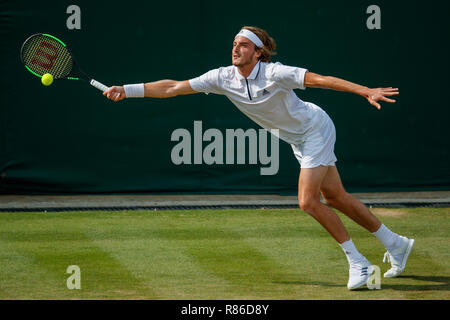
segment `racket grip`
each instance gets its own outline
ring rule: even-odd
[[[109,89],[108,87],[97,81],[93,79],[91,79],[90,82],[91,85],[100,90],[103,92]]]

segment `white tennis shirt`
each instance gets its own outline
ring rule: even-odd
[[[207,94],[211,93],[224,95],[242,112],[259,125],[267,130],[274,129],[279,129],[279,138],[291,144],[299,144],[303,142],[309,133],[323,122],[325,112],[320,108],[312,103],[304,102],[294,93],[293,89],[305,89],[304,83],[305,73],[309,70],[290,66],[286,66],[278,62],[274,63],[258,62],[247,79],[243,77],[235,66],[222,67],[210,71],[196,78],[189,80],[190,85],[194,91],[202,92]]]

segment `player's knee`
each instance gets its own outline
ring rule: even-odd
[[[300,209],[310,214],[312,214],[317,206],[317,200],[312,198],[300,198],[299,201],[299,205]]]
[[[337,192],[322,192],[322,195],[325,201],[328,205],[333,207],[338,206],[343,203],[345,202],[349,195],[345,190],[341,190]]]

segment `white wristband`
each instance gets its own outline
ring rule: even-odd
[[[139,83],[141,84],[133,84],[123,85],[126,97],[127,98],[141,98],[145,96],[145,90],[144,83]]]

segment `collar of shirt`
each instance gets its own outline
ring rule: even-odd
[[[247,78],[247,79],[252,80],[256,79],[257,75],[258,76],[261,64],[261,61],[258,61],[258,62],[254,67],[252,71],[248,77]],[[235,68],[236,74],[238,79],[240,80],[244,80],[245,78],[239,72],[238,68],[236,66]]]

